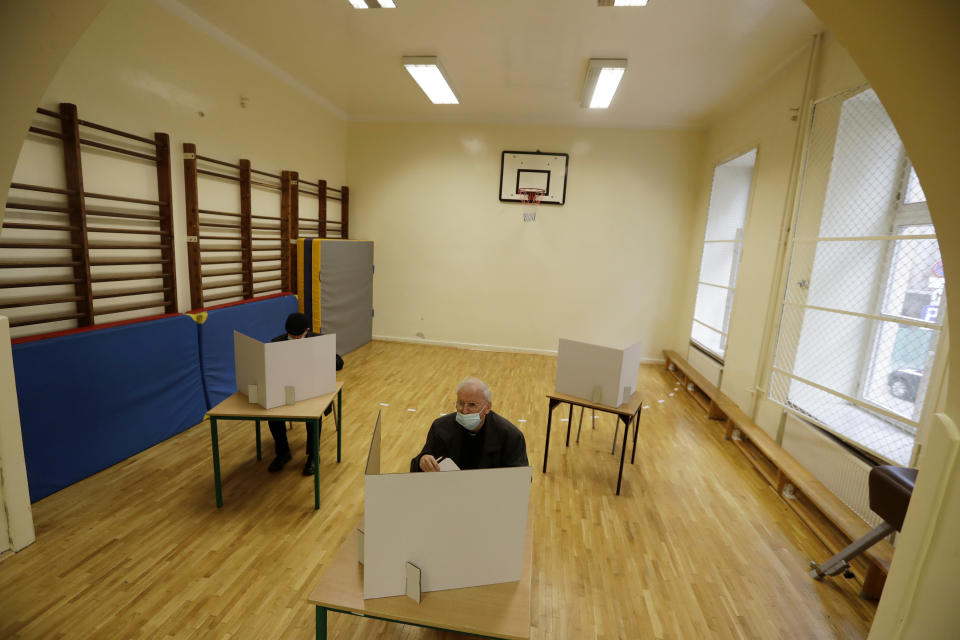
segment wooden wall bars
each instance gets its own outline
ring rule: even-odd
[[[155,133],[152,139],[79,119],[75,104],[62,103],[58,112],[40,108],[21,155],[32,155],[24,164],[27,168],[11,183],[0,242],[0,312],[9,317],[15,337],[178,311],[174,258],[169,137],[164,133]]]
[[[214,302],[248,299],[261,295],[291,290],[290,275],[290,241],[289,228],[290,194],[280,175],[252,169],[249,160],[242,159],[236,164],[200,155],[195,144],[185,142],[183,146],[187,232],[187,245],[190,282],[191,309],[200,309]],[[224,202],[234,202],[239,210],[224,210]]]
[[[184,143],[185,196],[187,219],[187,243],[190,278],[191,309],[200,309],[214,302],[248,299],[258,295],[296,291],[296,239],[300,237],[329,238],[349,238],[349,189],[345,185],[338,189],[329,188],[324,180],[307,183],[301,181],[297,172],[284,170],[279,175],[251,169],[249,159],[235,164],[197,154],[196,144]],[[209,201],[222,203],[228,201],[236,202],[240,211],[201,206],[201,199],[209,194]],[[327,217],[328,199],[340,203],[340,219]],[[232,199],[224,189],[239,187],[238,197]],[[265,192],[272,192],[275,198],[263,197]],[[315,206],[308,205],[308,200],[316,200]]]

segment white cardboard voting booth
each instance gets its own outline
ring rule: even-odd
[[[379,414],[370,447],[365,477],[365,508],[362,551],[365,599],[407,594],[407,562],[420,569],[420,590],[425,592],[515,581],[521,578],[532,472],[530,467],[518,467],[427,473],[380,474],[380,418]]]
[[[556,392],[589,400],[609,406],[618,406],[630,398],[635,389],[641,360],[641,343],[636,343],[625,348],[620,348],[598,345],[561,338],[559,341],[555,388]]]
[[[335,333],[303,339],[264,343],[236,331],[234,335],[235,351],[235,368],[238,391],[248,396],[249,401],[269,409],[333,392],[336,387],[336,364],[335,360],[336,338]],[[251,386],[256,388],[255,394],[250,394]]]

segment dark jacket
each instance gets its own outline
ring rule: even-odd
[[[482,455],[480,459],[479,468],[488,468],[522,466],[528,466],[524,434],[519,429],[506,419],[491,411],[487,414],[481,431],[485,432]],[[428,454],[437,457],[443,456],[451,458],[463,469],[461,453],[462,439],[470,436],[467,431],[456,422],[456,413],[451,413],[434,420],[429,430],[426,442],[420,454],[411,460],[410,472],[420,472],[419,464],[421,456]]]

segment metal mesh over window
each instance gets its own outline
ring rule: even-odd
[[[874,92],[870,89],[846,93],[816,104],[790,251],[790,262],[769,394],[771,399],[879,458],[908,465],[921,416],[943,318],[944,277],[939,247],[920,187],[894,127]]]

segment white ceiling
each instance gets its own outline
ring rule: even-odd
[[[646,8],[598,8],[596,0],[395,0],[399,8],[356,10],[345,0],[155,0],[160,4],[230,45],[350,120],[549,124],[656,128],[699,126],[721,108],[764,79],[807,44],[823,27],[801,0],[651,0]],[[609,110],[581,109],[580,92],[590,57],[628,58],[628,70]],[[402,55],[438,55],[461,101],[459,105],[431,105],[400,64]]]

